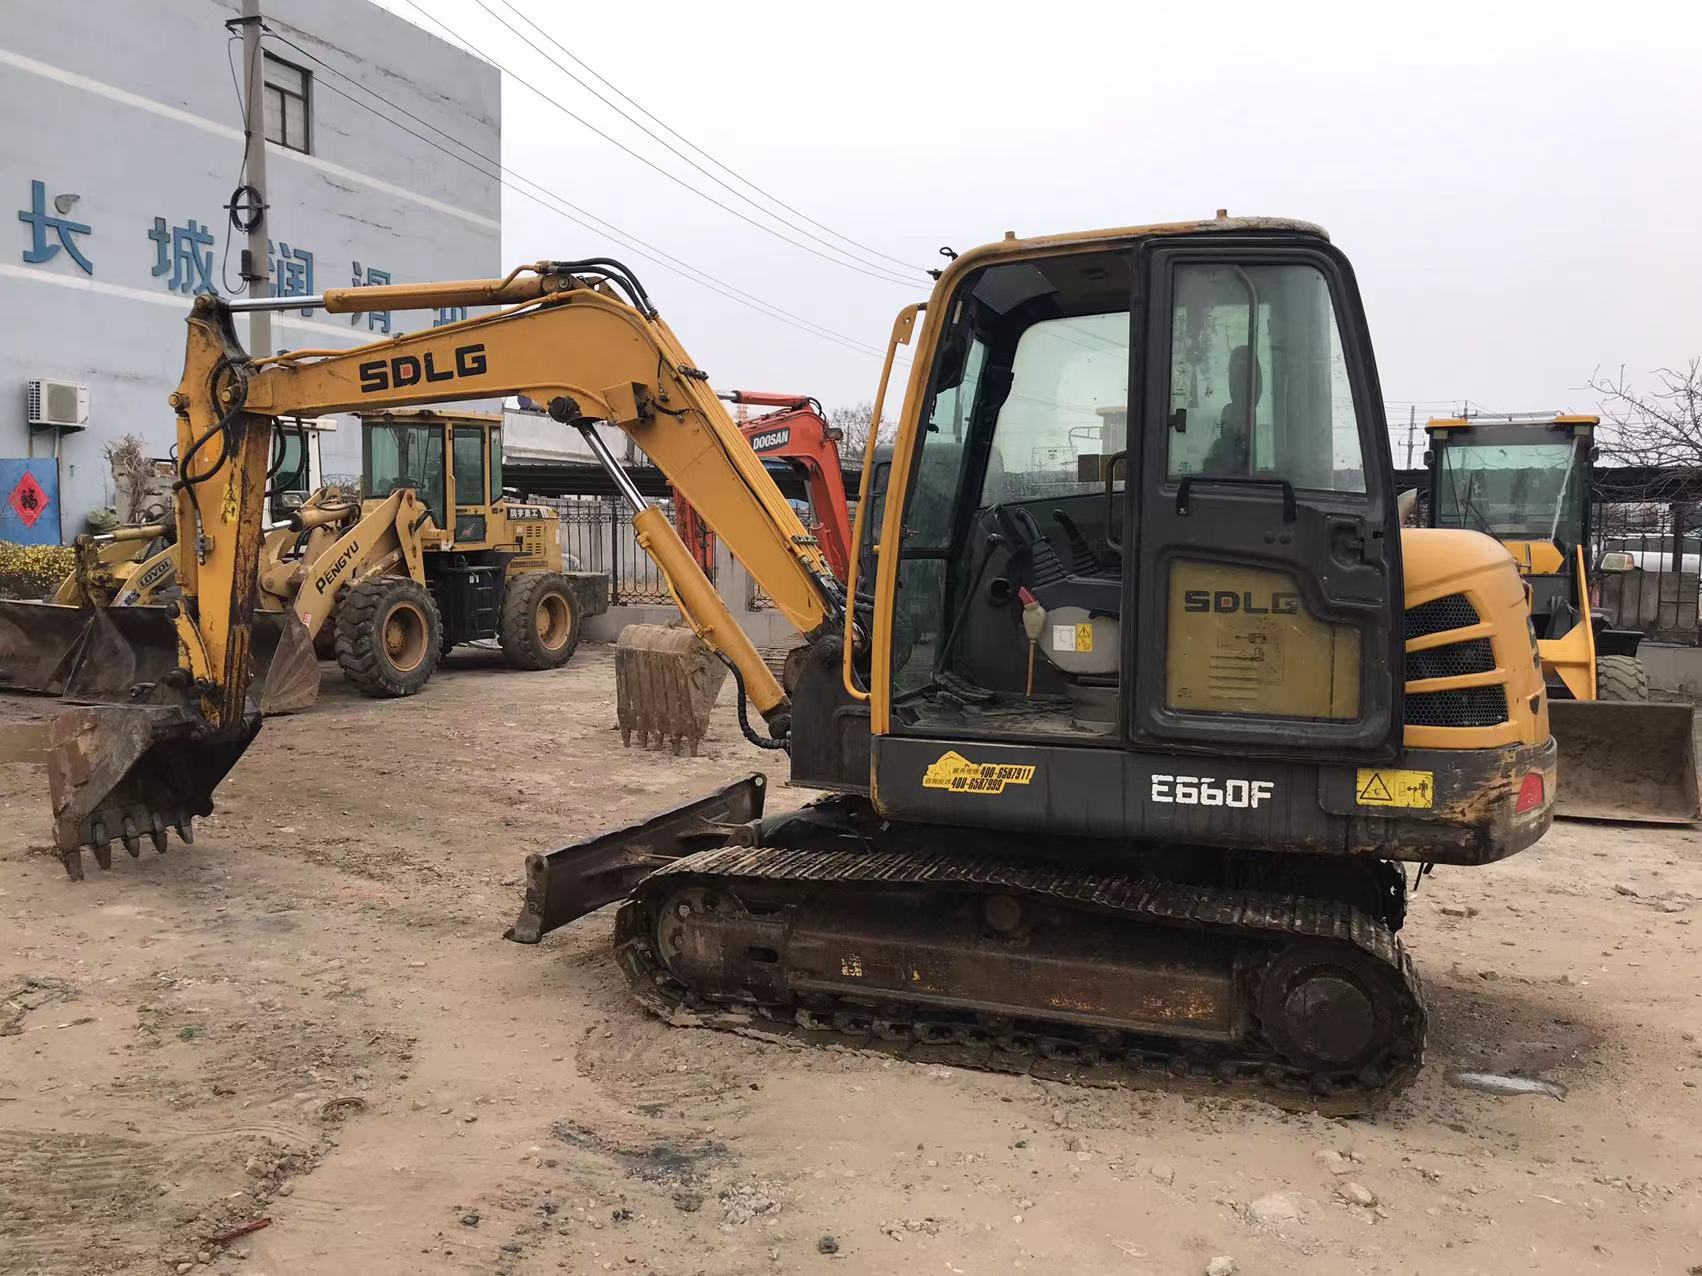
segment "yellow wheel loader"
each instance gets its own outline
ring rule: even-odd
[[[767,819],[760,773],[637,826],[531,857],[514,939],[526,942],[616,899],[615,955],[641,1002],[672,1020],[914,1050],[995,1068],[1148,1069],[1365,1104],[1404,1082],[1420,1064],[1427,1014],[1401,941],[1409,865],[1485,865],[1529,847],[1550,826],[1555,757],[1520,578],[1501,546],[1469,530],[1400,530],[1371,341],[1349,262],[1314,225],[1274,219],[1220,219],[1002,241],[961,255],[895,323],[875,406],[878,418],[898,345],[916,345],[878,521],[863,490],[849,581],[840,581],[632,272],[608,259],[542,262],[498,280],[358,288],[304,300],[332,312],[494,305],[494,312],[346,351],[250,356],[236,340],[233,313],[305,299],[195,300],[177,410],[181,464],[182,606],[170,617],[184,660],[122,704],[65,713],[55,722],[48,768],[57,841],[74,873],[86,846],[108,863],[111,839],[187,828],[261,725],[245,692],[270,424],[280,416],[523,394],[581,433],[633,510],[637,538],[664,570],[686,621],[735,682],[741,729],[821,798]],[[808,641],[794,693],[786,694],[660,509],[647,503],[592,427],[604,421],[630,435]],[[1468,690],[1408,667],[1409,654],[1449,652],[1477,670]],[[1125,404],[1126,427],[1103,432],[1099,408]]]
[[[1429,521],[1433,527],[1471,529],[1497,538],[1513,558],[1529,595],[1537,651],[1550,697],[1550,717],[1563,779],[1557,814],[1568,818],[1691,824],[1700,816],[1692,704],[1649,702],[1648,677],[1638,653],[1643,634],[1619,627],[1591,601],[1589,558],[1597,417],[1582,415],[1434,419],[1428,423]]]
[[[254,642],[256,695],[262,713],[279,714],[305,709],[318,698],[318,656],[336,659],[346,679],[364,693],[381,698],[414,694],[428,682],[444,653],[461,644],[495,639],[512,667],[537,671],[562,666],[576,649],[584,619],[607,610],[608,580],[594,573],[565,572],[554,511],[513,503],[502,494],[500,415],[481,413],[411,412],[362,416],[363,488],[369,499],[333,487],[316,492],[265,532],[260,556]],[[61,695],[69,699],[113,699],[177,663],[176,638],[160,624],[121,609],[168,602],[179,580],[175,527],[145,526],[79,540],[77,566],[49,604],[0,602],[0,687]]]

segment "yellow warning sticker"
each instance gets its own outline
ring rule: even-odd
[[[995,794],[1002,793],[1007,784],[1030,784],[1036,769],[1034,765],[1027,765],[972,762],[954,751],[948,751],[927,768],[922,781],[923,787],[949,790],[955,792]]]
[[[1075,650],[1079,652],[1093,652],[1093,626],[1089,623],[1082,623],[1075,626]]]
[[[1429,771],[1360,768],[1357,773],[1355,790],[1357,804],[1367,806],[1427,809],[1434,807],[1434,773]]]

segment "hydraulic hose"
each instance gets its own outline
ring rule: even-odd
[[[738,668],[724,653],[717,650],[713,653],[729,670],[734,680],[737,696],[737,713],[740,730],[747,740],[760,749],[769,750],[789,751],[789,741],[785,738],[767,738],[757,733],[750,723],[748,715],[748,700],[744,680]],[[789,718],[783,719],[789,726]]]

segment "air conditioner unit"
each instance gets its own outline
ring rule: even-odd
[[[34,429],[76,430],[87,428],[89,416],[89,388],[83,384],[43,379],[26,382],[27,418],[29,426]]]

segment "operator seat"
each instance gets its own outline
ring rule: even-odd
[[[1243,344],[1232,349],[1229,359],[1229,397],[1220,414],[1218,435],[1204,458],[1203,474],[1245,475],[1251,471],[1254,408],[1262,392],[1262,370],[1247,345]]]

